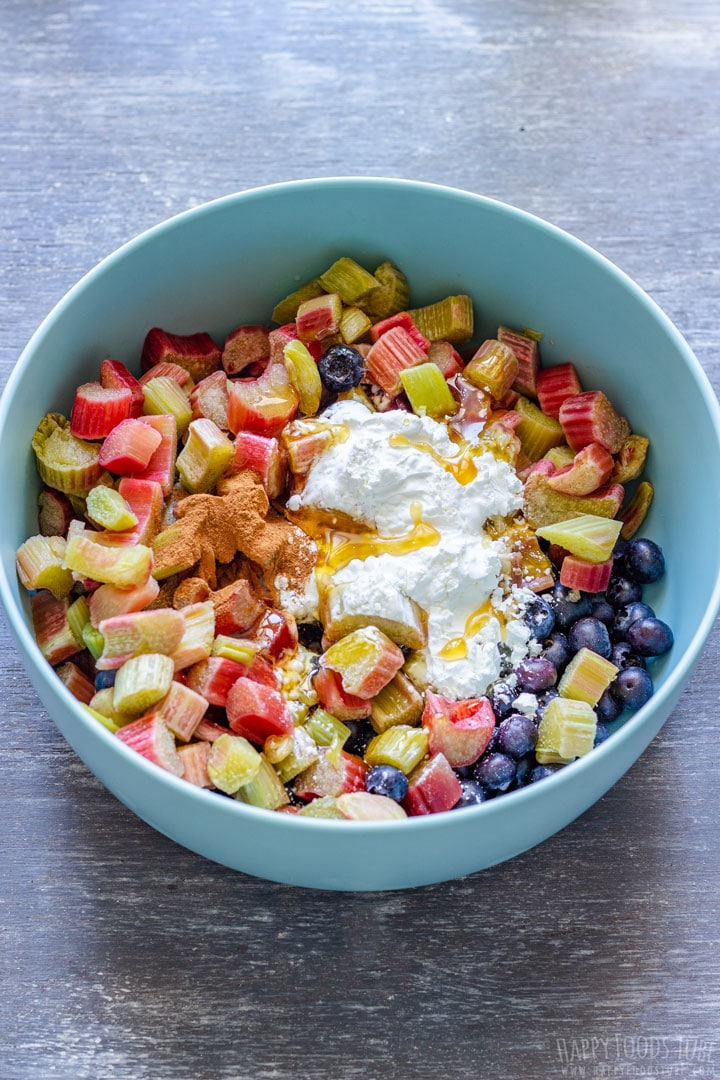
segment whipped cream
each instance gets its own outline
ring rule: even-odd
[[[360,402],[348,401],[332,405],[323,415],[322,420],[343,425],[343,439],[334,441],[311,467],[302,491],[288,499],[288,510],[298,512],[300,525],[304,511],[327,511],[345,514],[383,539],[409,537],[420,521],[433,537],[426,545],[396,553],[384,552],[354,559],[333,572],[331,584],[344,586],[344,607],[357,595],[359,611],[374,605],[381,611],[392,611],[399,597],[410,597],[426,614],[428,641],[423,651],[428,685],[451,698],[479,696],[500,673],[502,643],[513,667],[527,654],[530,635],[520,616],[532,593],[517,588],[503,594],[501,558],[508,550],[503,539],[492,539],[482,528],[488,518],[509,516],[522,506],[522,485],[511,466],[476,443],[469,458],[467,448],[451,438],[446,423],[398,410],[373,413]],[[313,590],[311,585],[299,606],[305,616]]]

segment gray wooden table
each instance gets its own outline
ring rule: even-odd
[[[403,893],[346,895],[297,890],[255,880],[206,862],[155,833],[110,796],[65,745],[27,683],[2,622],[0,820],[0,1080],[216,1078],[334,1080],[397,1078],[704,1077],[720,1077],[718,635],[714,634],[691,684],[660,736],[626,777],[583,818],[530,854],[464,880]],[[326,0],[123,0],[3,0],[0,4],[1,368],[3,383],[33,329],[64,292],[103,256],[147,226],[209,198],[274,181],[317,175],[362,174],[408,177],[464,187],[526,208],[579,235],[623,267],[660,303],[690,342],[717,389],[720,384],[719,327],[720,10],[716,0],[374,0],[349,5]]]

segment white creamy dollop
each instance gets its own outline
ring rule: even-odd
[[[512,514],[522,506],[522,485],[511,466],[487,450],[472,455],[477,474],[466,483],[459,482],[452,467],[463,450],[450,437],[445,423],[399,410],[373,413],[360,402],[338,402],[324,413],[322,419],[344,425],[348,437],[332,443],[311,467],[302,491],[288,500],[288,509],[301,512],[310,509],[340,512],[366,525],[383,538],[408,536],[419,519],[439,532],[439,542],[400,554],[383,553],[353,560],[333,573],[333,584],[349,586],[360,596],[382,602],[398,591],[416,602],[427,615],[428,642],[424,652],[429,686],[454,699],[480,695],[500,673],[501,659],[498,647],[504,640],[514,667],[528,652],[529,633],[518,614],[533,594],[515,588],[508,597],[501,592],[501,557],[508,550],[502,539],[493,540],[482,530],[487,518]],[[483,605],[489,615],[479,630],[468,635],[466,623]],[[450,658],[448,644],[464,637],[466,656]],[[502,623],[491,613],[503,612]]]

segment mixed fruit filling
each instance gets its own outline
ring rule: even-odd
[[[471,806],[544,779],[586,754],[609,736],[624,710],[640,708],[654,692],[648,665],[672,647],[673,634],[642,596],[665,572],[664,554],[655,542],[637,535],[654,494],[643,474],[649,446],[598,388],[585,389],[572,362],[543,368],[538,332],[500,325],[494,338],[474,344],[473,303],[463,294],[413,309],[406,275],[390,261],[371,271],[345,256],[276,305],[270,325],[240,325],[220,345],[207,333],[179,334],[155,327],[146,336],[137,376],[117,358],[101,361],[97,380],[77,387],[70,415],[47,414],[31,440],[40,476],[39,530],[17,550],[17,574],[29,593],[35,634],[41,653],[92,717],[147,760],[194,785],[273,812],[353,820],[401,819]]]

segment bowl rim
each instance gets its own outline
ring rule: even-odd
[[[720,450],[720,408],[709,378],[680,332],[658,304],[624,271],[602,253],[564,229],[532,213],[491,197],[442,184],[381,176],[342,175],[277,182],[222,195],[160,221],[123,243],[93,266],[59,299],[35,330],[10,373],[0,399],[0,446],[16,391],[38,345],[52,332],[56,322],[80,294],[92,286],[94,280],[139,248],[190,220],[222,211],[229,206],[326,187],[337,189],[375,188],[388,190],[405,188],[480,207],[498,215],[520,221],[544,233],[601,266],[662,326],[682,358],[702,397]],[[65,687],[42,657],[4,568],[0,562],[0,596],[9,622],[24,653],[53,697],[59,695],[81,726],[154,781],[184,794],[189,801],[199,800],[198,805],[214,805],[235,817],[262,820],[264,826],[285,829],[287,820],[293,820],[292,829],[333,832],[354,826],[352,832],[445,829],[456,818],[449,812],[397,820],[353,822],[307,817],[266,811],[191,785],[140,756],[93,719]],[[539,784],[530,785],[465,810],[466,816],[491,821],[510,800],[517,807],[549,796],[586,772],[601,768],[604,760],[643,727],[649,715],[674,696],[689,676],[712,629],[720,608],[720,559],[704,614],[685,650],[647,704],[632,714],[606,742]]]

